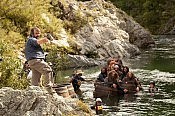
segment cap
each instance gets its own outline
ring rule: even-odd
[[[150,81],[149,85],[150,84],[151,84],[155,85],[155,81]]]
[[[96,101],[97,102],[98,101],[102,102],[101,98],[97,98]]]
[[[82,74],[85,73],[81,70],[78,70],[77,69],[76,74]]]

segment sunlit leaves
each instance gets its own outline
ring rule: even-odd
[[[0,35],[2,38],[0,40],[0,57],[4,60],[0,62],[0,74],[1,72],[0,81],[0,88],[4,86],[7,86],[15,88],[25,88],[28,84],[28,83],[26,79],[27,78],[23,78],[20,76],[20,72],[22,71],[21,65],[22,66],[20,59],[17,58],[18,55],[15,49],[19,49],[17,48],[23,45],[21,44],[25,44],[23,43],[20,44],[19,42],[22,37],[19,33],[13,32],[9,32],[3,29],[0,29]]]
[[[6,28],[4,29],[8,28],[8,25],[11,24],[10,27],[17,26],[15,27],[22,28],[26,28],[28,22],[32,21],[34,22],[33,25],[37,24],[37,22],[41,22],[42,19],[41,18],[40,14],[46,12],[48,11],[46,10],[50,7],[49,2],[49,0],[1,0],[0,3],[0,11],[1,9],[0,17],[4,17],[2,18],[7,20],[2,20],[2,27]],[[13,31],[21,31],[20,29],[16,30],[14,27]],[[11,28],[10,30],[12,30]]]

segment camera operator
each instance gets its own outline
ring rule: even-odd
[[[29,65],[32,71],[32,77],[31,84],[35,86],[39,86],[40,84],[40,80],[42,73],[45,76],[46,80],[46,85],[43,86],[48,87],[52,87],[54,82],[52,82],[53,78],[52,73],[52,69],[47,62],[44,61],[45,57],[44,52],[41,46],[41,44],[43,44],[49,42],[50,42],[49,37],[39,38],[41,34],[41,32],[39,28],[37,27],[35,27],[31,29],[30,35],[25,46],[25,55]]]

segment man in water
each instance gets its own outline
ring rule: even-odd
[[[155,83],[154,81],[150,81],[149,85],[150,83],[149,87],[149,91],[150,93],[154,93],[154,92],[158,91],[158,88],[156,88]]]
[[[74,88],[74,91],[77,92],[77,89],[78,91],[81,85],[81,81],[85,81],[85,80],[82,76],[83,73],[85,73],[81,70],[77,70],[75,75],[74,76],[71,80],[71,82]]]

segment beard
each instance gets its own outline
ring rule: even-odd
[[[41,36],[33,36],[37,39]]]

